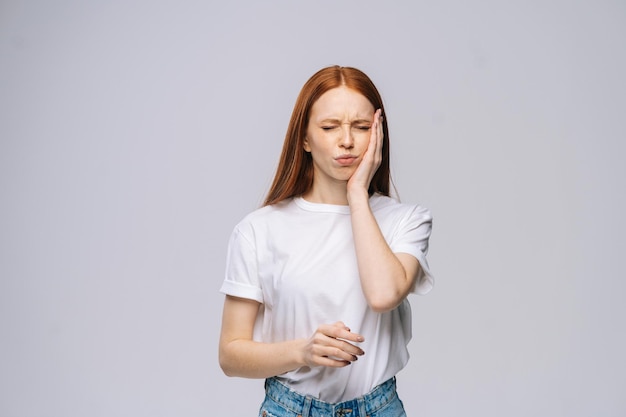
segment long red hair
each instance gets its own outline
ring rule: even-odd
[[[358,69],[350,67],[332,66],[318,71],[305,83],[296,101],[288,127],[282,151],[274,179],[263,205],[269,205],[277,203],[288,198],[301,195],[309,191],[313,184],[313,167],[311,154],[306,152],[303,145],[308,125],[310,112],[313,105],[325,92],[343,85],[358,92],[368,99],[375,109],[381,109],[383,116],[383,131],[382,162],[372,179],[368,190],[369,194],[378,193],[389,196],[390,186],[389,147],[388,118],[385,112],[381,96],[373,83],[367,75]]]

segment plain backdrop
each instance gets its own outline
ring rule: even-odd
[[[218,291],[223,278],[226,244],[234,224],[260,204],[272,178],[294,101],[303,83],[318,69],[335,63],[364,70],[381,89],[390,125],[392,172],[401,200],[430,207],[435,218],[429,259],[436,278],[435,289],[425,297],[412,296],[414,337],[410,345],[411,361],[399,375],[399,391],[410,416],[514,416],[622,417],[626,415],[626,277],[624,272],[626,112],[626,4],[622,1],[347,1],[150,1],[0,0],[0,417],[255,416],[263,394],[263,381],[224,377],[217,363],[217,346],[223,297]]]

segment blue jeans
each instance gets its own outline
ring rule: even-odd
[[[406,417],[403,405],[397,394],[395,377],[390,379],[363,396],[352,400],[334,404],[324,402],[310,396],[305,396],[290,389],[274,378],[270,378],[265,381],[266,396],[259,412],[259,417]]]

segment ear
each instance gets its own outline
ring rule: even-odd
[[[303,149],[307,152],[311,152],[311,150],[308,139],[306,136],[303,141]]]

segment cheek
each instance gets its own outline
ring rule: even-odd
[[[369,144],[370,138],[371,136],[369,131],[358,131],[360,132],[354,134],[353,136],[355,140],[359,145],[363,145],[366,146]]]

